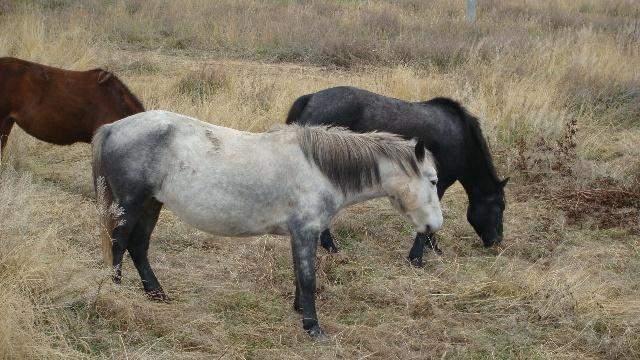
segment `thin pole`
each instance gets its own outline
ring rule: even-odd
[[[473,24],[476,20],[476,16],[477,0],[466,0],[466,13],[467,21]]]

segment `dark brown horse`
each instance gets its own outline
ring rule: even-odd
[[[143,105],[117,77],[110,72],[100,69],[85,71],[70,71],[3,56],[0,60],[0,150],[4,149],[13,124],[17,123],[25,132],[43,141],[61,145],[71,144],[77,142],[91,142],[93,134],[99,127],[136,113],[144,111]]]

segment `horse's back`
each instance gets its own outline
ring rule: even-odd
[[[119,155],[125,162],[129,156],[136,159],[146,158],[149,163],[158,163],[163,162],[163,166],[176,167],[191,161],[214,161],[224,156],[225,149],[232,149],[236,151],[248,146],[246,138],[257,137],[256,135],[208,123],[183,115],[161,110],[152,110],[133,115],[113,123],[102,126],[97,133],[104,134],[111,134],[109,142],[105,144],[106,150]],[[249,143],[256,140],[250,138]]]
[[[384,131],[396,133],[408,137],[414,137],[420,135],[426,136],[430,133],[455,132],[458,124],[451,119],[451,115],[446,110],[433,106],[429,107],[382,95],[354,87],[342,86],[323,90],[311,95],[296,121],[301,124],[320,125],[340,125],[359,132],[374,131]]]
[[[420,103],[414,103],[378,94],[358,88],[343,86],[331,88],[312,94],[305,107],[301,112],[296,122],[303,124],[318,124],[342,126],[357,132],[382,131],[399,134],[406,138],[418,138],[423,140],[428,149],[434,153],[440,164],[449,163],[451,167],[463,158],[463,147],[466,134],[463,120],[444,106],[440,106],[436,104],[425,105]]]

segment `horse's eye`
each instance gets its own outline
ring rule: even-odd
[[[437,181],[435,180],[431,180],[431,184],[435,186],[437,183]]]

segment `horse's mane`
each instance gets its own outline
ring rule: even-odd
[[[446,109],[456,116],[466,124],[470,132],[471,138],[476,147],[479,149],[479,154],[485,163],[491,177],[496,183],[500,182],[495,168],[493,162],[490,150],[481,130],[479,119],[472,115],[458,102],[448,98],[440,97],[418,103],[422,105],[438,107]]]
[[[330,181],[344,193],[360,192],[365,188],[381,184],[378,162],[382,158],[390,160],[409,176],[422,176],[416,158],[414,145],[400,136],[395,134],[380,132],[356,133],[340,127],[290,125],[285,128],[291,128],[295,130],[301,148],[307,159],[315,164]],[[424,161],[432,161],[431,154],[427,153]]]

